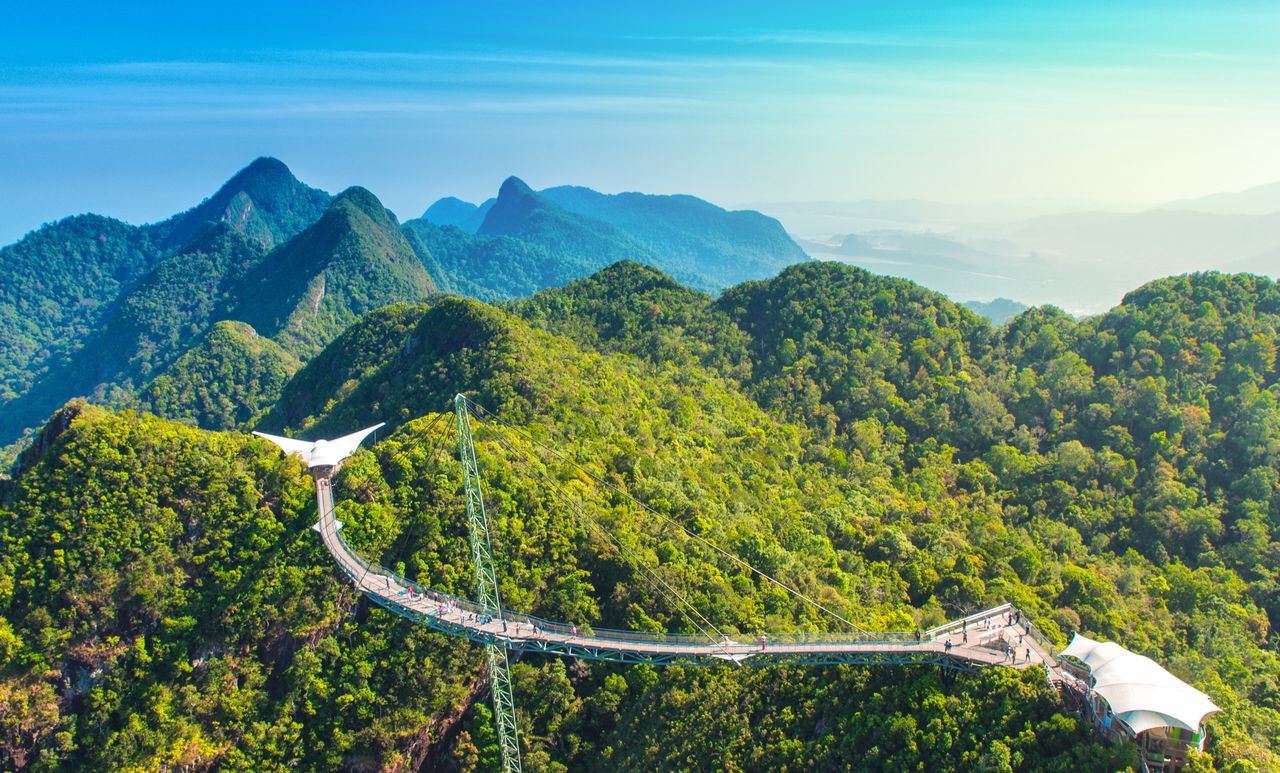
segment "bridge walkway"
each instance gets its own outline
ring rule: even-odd
[[[499,616],[471,602],[426,588],[361,557],[344,539],[335,513],[331,482],[332,467],[313,467],[319,516],[316,527],[330,553],[360,591],[388,609],[436,630],[518,652],[539,652],[614,662],[672,665],[710,665],[730,663],[741,665],[812,664],[932,664],[965,671],[989,667],[1046,668],[1051,679],[1059,666],[1047,641],[1013,605],[1005,604],[923,632],[827,632],[732,635],[719,639],[707,636],[604,630],[504,611]]]

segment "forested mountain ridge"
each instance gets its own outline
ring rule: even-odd
[[[691,197],[601,196],[585,189],[558,189],[556,195],[601,213],[605,219],[581,215],[534,192],[514,177],[504,183],[497,198],[479,208],[453,199],[430,210],[444,220],[456,220],[479,234],[418,219],[401,226],[371,193],[356,187],[334,198],[299,181],[281,161],[261,157],[238,172],[204,202],[160,222],[136,227],[94,215],[75,216],[35,231],[16,244],[0,249],[0,269],[10,278],[0,286],[0,459],[11,455],[25,434],[73,395],[116,406],[131,404],[141,388],[177,359],[219,320],[241,320],[303,360],[316,353],[339,331],[372,308],[397,301],[419,301],[437,289],[498,301],[528,294],[586,276],[619,259],[642,260],[659,266],[703,289],[719,290],[742,275],[759,275],[803,255],[772,220],[750,213],[730,213]]]
[[[73,216],[35,230],[15,244],[0,248],[0,271],[6,278],[0,285],[0,400],[7,400],[26,390],[39,376],[83,344],[85,335],[96,330],[116,299],[144,277],[165,257],[181,250],[216,223],[223,223],[266,249],[293,236],[320,216],[328,202],[329,195],[300,183],[280,161],[261,157],[232,177],[216,194],[194,208],[153,225],[132,226],[114,219],[90,214]]]
[[[150,226],[157,239],[171,247],[179,247],[206,230],[211,223],[225,223],[269,249],[288,240],[318,219],[329,205],[331,197],[323,191],[309,187],[297,179],[285,164],[275,158],[260,157],[236,174],[211,197],[192,209]]]
[[[339,194],[318,222],[271,254],[244,278],[227,315],[247,322],[264,335],[277,339],[285,348],[300,356],[311,357],[356,319],[375,308],[400,300],[421,300],[436,289],[418,257],[400,231],[393,215],[366,189],[354,187]]]
[[[696,197],[687,195],[655,195],[632,192],[608,195],[580,186],[562,186],[542,190],[540,195],[575,213],[607,222],[624,231],[662,259],[662,269],[676,277],[691,277],[685,282],[700,286],[722,287],[774,275],[787,266],[810,259],[777,220],[755,211],[729,211]]]
[[[438,588],[463,592],[472,585],[450,417],[436,415],[459,389],[520,431],[477,425],[504,601],[512,608],[604,626],[689,630],[679,608],[645,582],[637,561],[655,571],[719,626],[742,632],[824,627],[830,624],[584,476],[575,464],[869,627],[911,629],[1004,600],[1016,602],[1059,644],[1074,630],[1123,642],[1206,691],[1224,711],[1210,719],[1207,770],[1274,770],[1280,733],[1277,566],[1275,372],[1276,283],[1247,276],[1195,275],[1151,283],[1107,316],[1079,323],[1054,308],[1029,309],[1000,331],[937,294],[842,265],[803,265],[712,299],[639,264],[623,264],[501,309],[449,296],[377,310],[351,326],[294,376],[260,428],[323,438],[381,419],[392,425],[339,476],[339,502],[349,539],[368,555]],[[493,733],[478,695],[479,651],[360,604],[354,616],[307,525],[314,517],[298,464],[243,436],[201,433],[152,419],[92,410],[62,420],[0,498],[0,541],[17,546],[0,565],[7,662],[0,687],[32,731],[5,736],[2,748],[60,767],[188,765],[259,769],[393,766],[467,770],[494,764]],[[639,769],[1113,770],[1132,764],[1128,749],[1101,747],[1032,672],[949,676],[924,668],[653,669],[525,658],[514,670],[527,769]],[[102,548],[117,532],[153,540],[141,548]],[[214,679],[234,680],[234,699],[204,700]],[[586,513],[610,526],[630,560],[593,530]]]
[[[1097,544],[1161,555],[1173,550],[1193,564],[1244,557],[1235,567],[1249,575],[1276,551],[1280,438],[1276,344],[1280,321],[1280,284],[1260,276],[1207,273],[1159,280],[1132,292],[1110,313],[1080,322],[1052,307],[1029,309],[998,330],[943,297],[906,283],[836,263],[795,266],[772,280],[731,289],[718,300],[635,281],[639,268],[624,270],[617,284],[636,288],[625,304],[612,299],[612,284],[594,279],[542,293],[512,308],[539,324],[598,348],[629,351],[662,362],[696,351],[716,351],[699,359],[738,381],[761,404],[814,428],[839,448],[901,471],[945,445],[957,461],[981,461],[1007,477],[1006,485],[1029,512],[1078,519],[1077,529]],[[1273,575],[1257,591],[1273,620],[1280,619]],[[720,344],[708,348],[708,330]],[[679,308],[669,319],[662,309]]]
[[[11,443],[23,429],[44,420],[52,409],[72,395],[93,395],[97,386],[133,388],[112,380],[131,378],[158,356],[162,359],[174,337],[185,339],[188,309],[169,319],[150,305],[157,302],[185,301],[192,295],[196,307],[218,299],[209,287],[223,282],[229,272],[243,271],[273,244],[296,234],[318,218],[328,203],[329,195],[300,183],[277,159],[260,158],[236,174],[209,199],[185,212],[155,224],[135,226],[97,215],[78,215],[38,228],[16,243],[0,249],[0,353],[0,447]],[[124,340],[139,342],[139,336],[160,338],[131,352]],[[189,268],[179,256],[197,256]],[[206,275],[194,269],[199,265],[213,271]]]
[[[478,206],[450,197],[435,202],[421,218],[405,225],[418,230],[452,279],[479,284],[479,292],[466,291],[479,299],[506,300],[576,280],[615,262],[626,260],[652,265],[694,288],[714,293],[741,281],[769,277],[788,265],[810,259],[774,219],[753,211],[728,211],[691,195],[660,196],[637,193],[605,195],[584,187],[563,186],[536,192],[514,176],[503,183],[497,197]],[[510,267],[511,274],[503,277],[493,264]]]
[[[487,301],[498,301],[531,293],[546,287],[556,286],[574,278],[587,275],[599,267],[592,259],[578,256],[558,255],[538,244],[509,236],[488,236],[472,235],[453,225],[438,226],[421,218],[404,223],[402,230],[425,264],[437,266],[436,283],[454,292]]]
[[[398,300],[422,300],[436,289],[421,260],[400,232],[397,221],[368,190],[353,188],[332,199],[298,184],[290,187],[291,177],[279,162],[256,162],[232,181],[258,190],[294,192],[303,197],[298,210],[309,214],[306,204],[320,194],[328,204],[319,218],[294,234],[299,214],[287,208],[289,197],[278,197],[262,210],[281,217],[266,241],[242,230],[242,223],[201,220],[203,230],[183,246],[160,259],[112,300],[106,312],[29,386],[2,404],[0,440],[12,440],[70,397],[83,396],[115,406],[132,405],[140,389],[186,352],[218,320],[241,320],[285,348],[290,358],[311,356],[361,314]],[[134,229],[135,238],[154,244],[146,234],[188,227],[198,214],[195,210],[162,224]],[[180,407],[172,401],[191,392],[169,390],[170,399],[147,404],[176,411],[172,416],[192,416],[195,406]],[[284,380],[270,377],[234,387],[243,395],[265,386],[278,390]],[[292,237],[269,252],[265,247],[276,232]],[[211,202],[219,203],[233,186],[230,182]],[[249,375],[247,370],[232,368],[221,372]],[[226,385],[213,385],[205,395],[225,389]],[[279,374],[279,362],[268,366],[268,372]],[[265,397],[268,406],[277,396],[273,392]]]

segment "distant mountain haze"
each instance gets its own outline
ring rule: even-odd
[[[452,226],[482,236],[512,236],[547,248],[597,269],[617,260],[634,260],[656,266],[686,284],[713,292],[739,282],[771,276],[788,265],[809,259],[778,221],[754,211],[731,212],[696,197],[684,195],[663,196],[638,193],[604,194],[584,187],[562,186],[535,192],[516,177],[505,181],[497,197],[477,206],[452,198],[440,199],[428,209],[424,218],[437,226]]]
[[[439,200],[427,209],[421,218],[436,225],[445,226],[453,226],[472,234],[477,232],[496,200],[491,198],[479,205],[472,204],[453,197],[447,197]]]
[[[948,225],[944,230],[931,223],[918,223],[899,229],[873,228],[823,239],[800,240],[807,251],[816,257],[836,259],[916,281],[954,297],[989,298],[998,294],[1032,304],[1052,303],[1077,314],[1096,314],[1116,304],[1128,289],[1163,276],[1201,270],[1246,271],[1274,277],[1280,275],[1280,211],[1263,214],[1233,214],[1162,208],[1136,212],[1087,211],[1052,214],[1004,224]],[[1272,189],[1266,185],[1259,192],[1258,202]]]
[[[837,235],[829,242],[801,240],[801,245],[814,257],[850,263],[875,272],[912,280],[954,298],[991,297],[999,294],[1022,296],[1035,289],[1038,283],[1032,271],[1006,256],[984,251],[947,236],[930,232],[892,231],[872,231],[864,234]]]
[[[965,307],[991,321],[993,325],[1001,325],[1027,309],[1027,305],[1005,298],[997,298],[989,302],[975,301],[967,301],[961,304]]]
[[[1280,212],[1280,181],[1279,181],[1236,192],[1224,192],[1196,198],[1179,200],[1162,205],[1159,209],[1172,210],[1187,210],[1217,214],[1260,215]]]

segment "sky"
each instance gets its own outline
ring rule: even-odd
[[[372,4],[221,1],[217,3],[9,3],[0,30],[0,244],[58,217],[90,210],[136,223],[153,221],[196,204],[257,155],[276,155],[307,183],[335,192],[355,183],[369,188],[403,219],[416,217],[440,195],[482,201],[513,173],[537,188],[574,183],[609,192],[693,193],[719,203],[918,198],[954,201],[1043,198],[1144,205],[1280,181],[1280,2],[1086,2],[801,2],[487,3],[385,2]]]

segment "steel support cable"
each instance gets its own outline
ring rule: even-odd
[[[434,429],[449,413],[441,412],[436,415],[436,417],[418,434],[429,442],[431,433]],[[411,526],[409,531],[404,538],[404,545],[406,550],[411,550],[413,546],[413,540],[418,524],[416,521],[411,521]],[[402,450],[391,457],[391,461],[396,461],[408,456],[408,451]],[[406,557],[406,559],[412,556],[411,551]]]
[[[362,567],[362,571],[359,578],[353,578],[357,588],[363,587],[363,583],[373,563],[360,556]],[[429,423],[422,434],[428,435],[438,422],[447,414],[443,413],[439,413],[434,420]],[[332,480],[336,475],[336,469],[329,475],[329,484],[331,492],[332,490]],[[337,516],[336,509],[336,500],[330,515],[336,520]],[[403,451],[392,457],[393,460],[405,455],[407,453]],[[320,513],[322,520],[325,514]]]
[[[549,483],[552,493],[572,511],[576,516],[594,529],[613,545],[621,557],[646,572],[667,590],[669,601],[672,596],[678,603],[673,605],[700,633],[712,640],[722,640],[726,636],[690,602],[687,597],[671,586],[654,570],[646,565],[630,551],[596,519],[569,498],[565,487],[557,481],[544,469],[538,469],[538,473]],[[503,439],[500,433],[495,432],[494,436],[502,447],[513,454],[520,454],[524,453]],[[681,603],[689,609],[715,633],[713,637],[680,607]],[[651,588],[662,594],[663,590],[646,578]],[[539,461],[530,455],[523,454],[534,463]]]
[[[467,398],[467,403],[487,416],[489,420],[509,428],[523,435],[529,442],[569,463],[599,483],[612,489],[630,500],[647,512],[667,523],[673,525],[695,540],[705,545],[721,555],[781,588],[788,593],[861,633],[871,633],[866,629],[861,627],[801,592],[751,565],[747,562],[691,531],[682,524],[655,510],[615,484],[601,478],[556,449],[540,443],[527,431],[503,421],[482,406]]]

